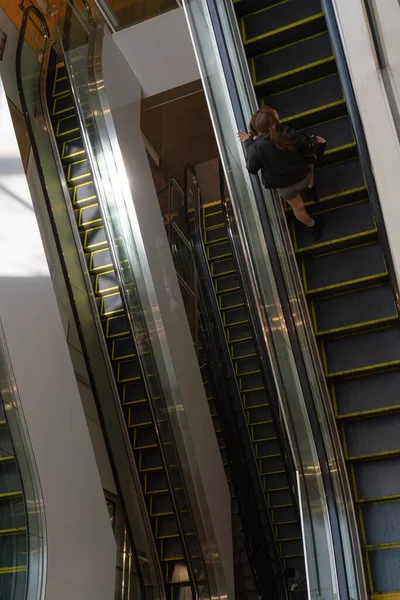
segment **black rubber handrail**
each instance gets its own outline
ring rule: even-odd
[[[345,563],[344,550],[339,523],[338,508],[336,504],[334,489],[322,432],[317,413],[300,342],[298,336],[290,304],[278,251],[275,244],[273,231],[268,215],[260,180],[258,175],[250,175],[250,179],[262,230],[279,296],[289,338],[312,431],[314,443],[317,451],[330,519],[332,537],[335,550],[336,568],[340,597],[349,597],[348,584]],[[207,5],[218,50],[238,130],[247,130],[247,124],[244,115],[236,75],[232,67],[222,25],[220,19],[217,0],[206,0]],[[255,304],[258,300],[253,297],[251,303]]]
[[[228,345],[204,245],[201,221],[201,196],[195,169],[190,165],[186,165],[184,173],[184,196],[185,210],[188,221],[188,232],[193,231],[191,240],[197,273],[200,294],[199,299],[203,307],[202,312],[203,327],[209,341],[210,366],[218,386],[218,392],[215,399],[218,413],[223,429],[232,471],[233,486],[237,495],[241,518],[247,538],[256,577],[264,598],[282,599],[287,597],[287,589],[284,581],[282,564],[274,534],[274,530],[261,479],[238,384]],[[193,226],[189,219],[188,194],[187,182],[189,172],[194,179],[196,192],[194,200],[194,221]]]

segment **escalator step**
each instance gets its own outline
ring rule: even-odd
[[[281,459],[278,455],[280,454],[280,449],[279,444],[277,439],[275,440],[270,440],[257,443],[257,452],[256,456],[260,459],[265,459],[263,470],[264,473],[275,472],[279,471],[284,471],[283,464]],[[271,467],[270,471],[266,470],[269,459],[271,462]]]
[[[304,554],[302,539],[298,540],[294,540],[280,543],[283,557],[293,556],[303,556]]]
[[[273,520],[274,524],[281,524],[288,523],[297,522],[297,517],[296,512],[294,506],[289,506],[291,507],[276,508],[272,510],[273,516]]]
[[[184,553],[183,549],[182,544],[179,538],[167,538],[162,541],[162,547],[161,560],[184,560]]]
[[[280,448],[279,451],[278,449],[279,455],[267,457],[260,460],[260,471],[262,475],[269,475],[273,473],[281,472],[285,472],[285,469],[282,458],[280,455]],[[276,445],[279,447],[276,439],[270,439],[269,441],[276,442]]]
[[[289,123],[296,128],[303,128],[311,125],[316,122],[342,116],[346,114],[346,107],[339,76],[334,74],[277,94],[270,94],[265,99],[265,103],[273,107],[278,113],[283,124]]]
[[[163,470],[163,464],[160,451],[157,447],[152,449],[141,451],[140,458],[140,471],[142,472],[154,470]],[[162,495],[163,501],[170,502],[170,497]]]
[[[157,439],[155,431],[153,425],[150,427],[143,427],[137,428],[133,430],[133,444],[135,450],[149,449],[153,449],[157,447]]]
[[[330,74],[336,71],[336,67],[328,32],[324,32],[301,41],[258,56],[252,59],[254,68],[253,74],[256,92],[262,94],[273,93],[287,89]]]
[[[237,375],[242,375],[260,372],[260,366],[258,357],[252,357],[246,359],[238,360],[236,364],[236,371]]]
[[[240,307],[244,305],[244,300],[241,291],[236,292],[223,294],[219,298],[219,303],[222,310],[235,308],[236,307]]]
[[[276,525],[277,535],[277,539],[281,541],[287,539],[301,538],[301,529],[300,525],[297,521],[296,523],[292,523],[281,525]]]
[[[92,252],[90,255],[90,263],[89,267],[91,271],[96,271],[112,267],[112,261],[109,249],[102,249]]]
[[[289,488],[288,480],[286,474],[287,473],[279,473],[277,474],[272,474],[268,476],[264,477],[265,483],[265,490],[267,491],[280,490],[284,490]],[[301,537],[296,535],[295,535],[290,537]]]
[[[167,570],[167,575],[166,579],[168,583],[172,583],[176,585],[174,585],[171,591],[171,600],[179,600],[183,599],[192,600],[192,592],[190,586],[182,585],[182,582],[186,582],[189,581],[187,566],[185,562],[181,561],[174,561]],[[167,568],[169,565],[167,561]]]
[[[263,378],[260,372],[255,374],[247,375],[240,377],[240,387],[241,391],[246,393],[250,391],[264,389],[264,385]],[[251,411],[254,418],[256,418],[255,416],[256,412],[262,409],[254,409]]]
[[[335,197],[339,197],[343,203],[366,198],[366,187],[359,159],[354,159],[348,161],[328,166],[317,170],[315,174],[315,183],[321,198],[322,204],[317,207],[319,211],[326,206],[335,205],[332,201]]]
[[[18,495],[21,487],[21,483],[19,471],[17,465],[15,461],[8,461],[4,462],[0,462],[0,495],[13,494]]]
[[[270,492],[268,493],[269,503],[270,507],[275,508],[287,506],[293,506],[293,501],[290,490],[281,490],[283,491]]]
[[[248,409],[261,406],[268,406],[268,397],[265,388],[264,389],[252,391],[242,394],[245,408]]]
[[[225,241],[220,243],[207,246],[207,253],[209,260],[213,261],[214,260],[218,260],[230,256],[232,252],[229,241]]]
[[[354,287],[364,285],[368,282],[373,283],[383,279],[387,276],[387,270],[380,244],[367,244],[355,248],[323,255],[303,261],[303,266],[306,292],[311,293],[333,290],[339,291],[348,287]]]
[[[246,357],[253,356],[257,355],[255,345],[252,339],[247,341],[241,342],[231,343],[231,354],[233,359],[240,359]]]
[[[376,226],[369,203],[365,202],[359,202],[352,204],[343,206],[330,211],[326,216],[324,227],[321,238],[318,242],[314,241],[308,229],[302,225],[297,220],[293,220],[295,247],[295,251],[300,253],[306,250],[310,251],[324,247],[328,250],[342,245],[356,242],[361,243],[372,240],[376,236],[377,230]]]
[[[147,401],[146,403],[136,404],[129,406],[128,427],[135,427],[148,426],[153,423],[152,419],[152,415]]]
[[[19,496],[0,499],[0,531],[15,529],[26,528],[25,505],[25,501],[22,495]]]
[[[118,284],[116,274],[114,269],[113,269],[103,273],[96,275],[95,293],[100,295],[114,291],[118,290]]]
[[[400,502],[389,502],[382,504],[366,504],[362,509],[366,540],[366,545],[394,544],[398,544],[400,537]]]
[[[204,229],[206,230],[212,227],[223,225],[225,225],[224,215],[221,208],[218,209],[220,210],[216,210],[211,214],[207,214],[204,210]]]
[[[381,323],[385,320],[396,320],[398,316],[393,290],[390,285],[379,286],[338,295],[326,298],[318,299],[313,302],[313,309],[315,312],[316,322],[319,333],[333,332],[338,330],[371,324],[375,321]]]
[[[68,171],[67,178],[68,184],[80,183],[84,179],[91,179],[92,176],[90,171],[88,159],[84,159],[75,162],[68,165]]]
[[[129,324],[128,319],[126,315],[120,315],[122,316],[112,317],[107,320],[106,338],[111,338],[127,334],[129,331]]]
[[[233,325],[245,322],[248,322],[249,317],[248,316],[248,312],[246,307],[243,307],[231,310],[226,310],[223,315],[224,319],[224,324],[227,326]]]
[[[118,382],[121,383],[130,381],[138,379],[141,379],[141,370],[139,362],[135,359],[130,359],[132,360],[127,360],[118,362]]]
[[[217,293],[223,293],[235,291],[239,289],[239,282],[238,277],[235,273],[235,275],[231,275],[223,277],[219,277],[219,278],[215,280],[215,288]]]
[[[205,244],[214,244],[215,242],[219,242],[224,240],[227,238],[227,234],[226,230],[225,225],[221,225],[210,229],[206,229],[204,232],[205,240]]]
[[[400,414],[396,414],[348,422],[344,423],[344,431],[347,443],[347,454],[349,458],[364,457],[370,455],[383,454],[393,452],[400,452],[399,444],[400,434]]]
[[[83,208],[79,212],[79,221],[78,223],[80,227],[87,228],[95,224],[98,224],[102,222],[102,219],[98,203],[95,203]]]
[[[82,183],[74,187],[73,198],[73,203],[79,205],[96,199],[96,195],[94,186],[92,181]]]
[[[242,34],[246,51],[252,55],[313,35],[325,29],[325,25],[319,0],[309,0],[305,2],[301,0],[289,0],[285,2],[278,2],[273,5],[244,17],[242,24]]]
[[[252,339],[252,334],[251,329],[248,323],[239,325],[235,326],[230,326],[227,330],[228,343],[243,341],[247,340]]]
[[[352,145],[355,145],[355,140],[350,120],[348,116],[347,116],[314,125],[299,132],[308,135],[317,134],[327,140],[326,154],[330,152],[337,151],[337,149]]]
[[[120,293],[111,294],[106,296],[102,296],[101,301],[101,316],[107,316],[122,312],[124,309],[122,299]]]
[[[170,495],[165,493],[166,494],[162,493],[158,494],[151,494],[151,516],[155,517],[165,515],[170,515],[174,513]]]
[[[178,526],[177,521],[175,515],[169,515],[171,516],[166,516],[161,519],[157,520],[157,527],[156,536],[158,539],[163,538],[174,537],[178,536]]]
[[[255,442],[261,442],[265,440],[271,440],[276,439],[276,434],[275,427],[273,423],[263,423],[260,425],[253,425],[251,428],[252,433],[252,437]]]
[[[364,411],[371,411],[400,405],[399,391],[400,389],[400,371],[396,370],[357,378],[340,380],[334,383],[334,392],[337,411],[339,416],[343,416]]]
[[[63,142],[62,155],[62,159],[64,164],[72,159],[78,159],[85,155],[85,150],[83,144],[82,139],[80,136],[68,141]]]
[[[335,339],[326,339],[323,344],[326,360],[326,367],[328,375],[352,372],[356,372],[373,368],[381,368],[393,366],[400,363],[400,329],[396,327],[383,329]]]
[[[164,471],[156,471],[154,472],[149,472],[145,474],[145,493],[153,493],[168,492],[168,485],[166,475]]]
[[[70,116],[64,117],[58,120],[57,124],[56,133],[56,137],[63,137],[70,136],[69,139],[77,136],[80,132],[78,119],[76,115],[72,115]]]
[[[89,250],[103,246],[107,245],[107,241],[105,232],[104,227],[103,226],[92,228],[85,231],[84,242],[84,246],[85,250]]]
[[[55,116],[62,114],[66,114],[67,113],[75,110],[74,104],[71,92],[68,92],[55,98],[53,104],[53,110],[52,115]]]
[[[65,93],[69,91],[69,82],[65,71],[63,75],[62,72],[59,72],[57,78],[54,82],[53,93],[53,98],[58,97],[65,94]]]
[[[259,407],[251,409],[247,411],[248,417],[248,421],[249,425],[255,425],[272,421],[271,411],[269,406],[262,406],[264,407]]]
[[[395,600],[398,596],[398,590],[400,590],[400,548],[391,548],[374,551],[369,552],[369,560],[374,587],[375,594],[383,594],[393,592],[393,600]],[[376,600],[379,597],[375,596]]]
[[[211,271],[213,276],[225,275],[231,273],[235,272],[236,268],[234,259],[232,257],[221,260],[213,262],[211,266]]]
[[[371,500],[379,498],[388,498],[399,495],[400,467],[400,457],[391,457],[387,459],[373,460],[353,464],[354,471],[357,490],[357,498],[360,500]]]

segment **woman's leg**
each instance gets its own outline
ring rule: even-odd
[[[301,194],[298,194],[294,199],[287,202],[292,206],[295,217],[302,223],[307,226],[312,227],[315,223],[314,221],[307,212]]]

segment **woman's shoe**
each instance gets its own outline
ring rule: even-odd
[[[314,240],[319,241],[321,237],[324,226],[324,221],[321,219],[315,219],[315,222],[313,226],[309,228]]]
[[[304,196],[304,200],[307,202],[312,202],[316,203],[320,201],[320,198],[315,186],[314,184],[311,188],[309,188],[305,189],[302,193]]]

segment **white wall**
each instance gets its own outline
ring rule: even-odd
[[[365,132],[386,226],[388,236],[398,280],[400,282],[400,237],[398,233],[400,220],[400,208],[398,191],[400,187],[400,147],[381,74],[377,68],[373,46],[362,0],[335,0],[336,7],[359,109]]]
[[[400,109],[400,38],[399,34],[400,22],[400,5],[398,0],[374,0],[373,4],[381,43],[385,56],[386,62],[395,93],[398,107]]]
[[[140,83],[143,96],[151,96],[196,80],[200,77],[183,9],[179,8],[114,34],[114,40]]]
[[[108,516],[101,483],[54,292],[46,258],[14,132],[2,81],[0,88],[0,318],[3,326],[42,487],[47,528],[48,560],[46,598],[50,600],[111,600],[114,592],[115,560],[115,544]]]

